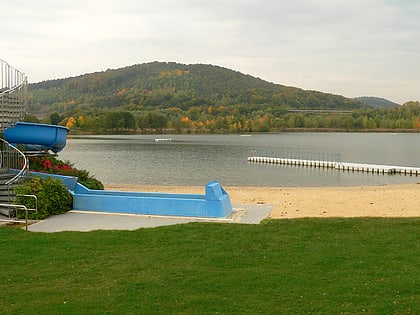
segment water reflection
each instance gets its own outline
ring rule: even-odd
[[[202,185],[211,180],[216,179],[224,185],[269,186],[345,186],[420,182],[420,178],[400,175],[381,175],[341,172],[332,170],[276,165],[265,165],[249,163],[247,157],[253,155],[277,157],[311,158],[328,160],[332,159],[352,162],[412,166],[419,166],[420,147],[415,145],[420,139],[418,134],[342,133],[283,133],[281,134],[267,134],[244,137],[237,135],[177,135],[165,136],[147,135],[125,136],[93,136],[69,139],[67,146],[60,154],[60,158],[71,161],[79,168],[87,169],[99,179],[106,183],[121,183],[167,185]],[[172,141],[155,141],[155,138],[171,138]]]

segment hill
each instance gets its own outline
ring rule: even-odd
[[[375,97],[370,97],[365,96],[361,97],[355,98],[355,100],[360,102],[365,105],[368,106],[375,108],[393,108],[398,107],[401,105],[388,100],[387,100],[383,98]]]
[[[126,109],[131,110],[150,110],[176,108],[186,111],[194,107],[227,106],[251,106],[253,110],[265,110],[274,108],[278,110],[299,109],[335,109],[346,110],[364,107],[359,101],[346,98],[341,96],[313,91],[307,91],[297,88],[272,83],[235,71],[217,66],[198,64],[189,65],[176,63],[154,62],[103,71],[69,78],[46,81],[29,85],[29,112],[33,114],[48,114],[55,111],[62,115],[68,115],[77,111],[85,113],[94,110]]]
[[[415,102],[394,107],[385,100],[377,98],[348,99],[342,96],[308,90],[271,83],[258,78],[218,66],[198,64],[189,65],[176,63],[153,62],[61,79],[29,84],[27,121],[37,121],[65,125],[71,129],[89,133],[150,132],[256,132],[303,129],[320,130],[393,130],[397,129],[420,130],[420,106]]]

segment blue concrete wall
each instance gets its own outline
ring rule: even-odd
[[[36,173],[32,172],[31,174],[44,177],[48,176],[60,179],[73,196],[73,209],[77,210],[103,212],[154,215],[179,216],[219,218],[227,217],[232,211],[232,207],[230,197],[217,181],[213,181],[206,184],[205,194],[180,194],[144,192],[130,192],[106,190],[91,190],[77,182],[77,177],[63,176],[54,174]]]
[[[140,214],[153,215],[186,216],[219,218],[228,216],[232,211],[231,201],[227,193],[223,190],[218,182],[211,182],[206,185],[206,195],[192,194],[177,194],[161,193],[139,192],[127,192],[100,190],[91,190],[78,183],[73,194],[73,206],[74,210],[78,210]]]

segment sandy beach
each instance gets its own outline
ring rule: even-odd
[[[308,188],[276,187],[224,187],[230,196],[232,203],[243,204],[270,204],[274,206],[270,216],[272,218],[332,217],[420,217],[420,183],[418,184],[347,187],[313,187]],[[205,194],[205,187],[189,186],[152,186],[121,184],[106,184],[105,188],[111,190],[181,193]]]

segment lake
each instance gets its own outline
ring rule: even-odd
[[[318,169],[306,167],[277,165],[255,164],[247,161],[248,156],[263,156],[329,160],[337,161],[420,167],[420,134],[414,133],[280,133],[276,134],[230,135],[125,135],[103,136],[74,136],[68,139],[66,148],[58,155],[60,159],[70,161],[78,168],[87,170],[98,179],[105,183],[151,185],[203,185],[207,182],[214,179],[226,186],[349,186],[412,183],[420,182],[420,176],[391,175],[341,172],[333,169]]]

